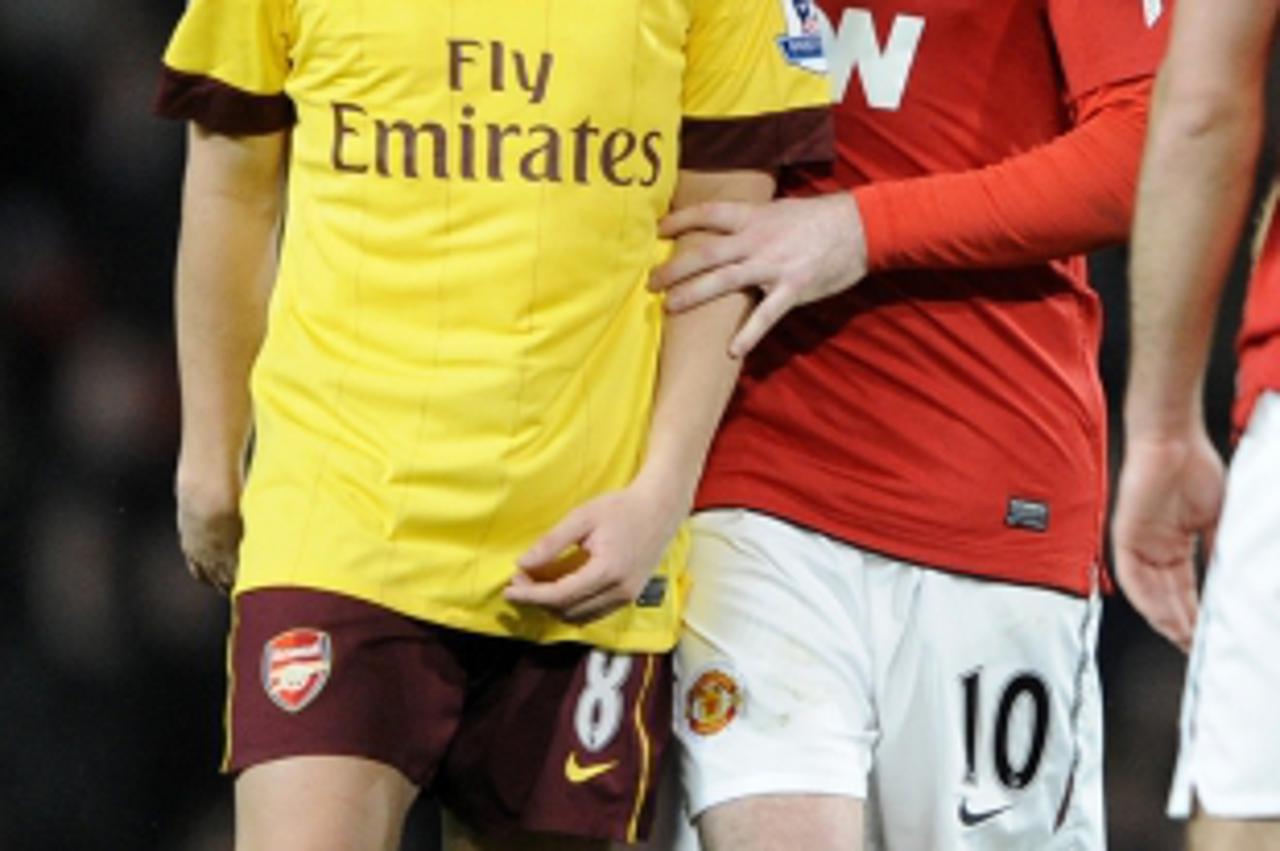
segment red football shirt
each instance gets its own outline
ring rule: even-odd
[[[710,457],[698,506],[740,506],[766,512],[877,552],[956,572],[1088,594],[1099,558],[1106,489],[1104,400],[1095,363],[1101,330],[1100,304],[1088,285],[1083,257],[1007,270],[904,271],[876,274],[839,296],[795,311],[753,352]],[[833,176],[808,175],[797,192],[827,192],[876,182],[981,168],[1043,145],[1071,128],[1071,100],[1099,87],[1152,74],[1163,46],[1167,12],[1161,0],[868,0],[857,4],[820,0],[834,42],[831,58],[836,87],[844,93],[836,112],[839,158]]]
[[[1233,414],[1233,423],[1237,435],[1244,432],[1259,396],[1270,389],[1280,391],[1280,220],[1273,212],[1269,228],[1249,286],[1243,322],[1238,340],[1239,371],[1236,403]]]

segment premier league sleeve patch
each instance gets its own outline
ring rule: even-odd
[[[828,67],[823,43],[821,13],[814,0],[781,0],[787,25],[787,33],[778,37],[777,42],[785,60],[790,64],[818,74],[827,74]]]
[[[261,672],[264,689],[271,700],[286,712],[297,713],[313,702],[320,694],[328,680],[332,665],[331,637],[323,631],[309,628],[298,628],[281,633],[265,643],[262,657]]]

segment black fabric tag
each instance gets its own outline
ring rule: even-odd
[[[1014,497],[1009,499],[1005,522],[1008,527],[1044,533],[1048,530],[1050,518],[1049,505],[1045,502]]]
[[[650,579],[635,601],[636,606],[643,608],[655,608],[661,606],[665,598],[667,587],[667,577],[655,576]]]

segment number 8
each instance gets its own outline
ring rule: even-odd
[[[586,671],[586,682],[577,704],[574,718],[577,735],[584,747],[593,752],[602,750],[615,738],[622,724],[625,709],[622,692],[632,668],[632,658],[627,655],[615,655],[594,649],[589,656]]]

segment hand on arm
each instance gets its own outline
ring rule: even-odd
[[[724,202],[700,205],[671,213],[662,223],[663,236],[684,237],[699,233],[707,235],[701,241],[683,240],[675,257],[652,274],[651,287],[668,291],[668,309],[678,313],[735,291],[759,291],[761,297],[730,346],[734,357],[744,356],[791,308],[827,297],[856,284],[867,273],[866,242],[858,206],[849,192],[805,199],[783,199],[764,206]]]
[[[681,252],[653,275],[653,287],[670,291],[669,307],[678,311],[734,289],[759,289],[765,296],[733,345],[736,354],[745,354],[790,308],[830,296],[857,284],[870,271],[917,268],[989,268],[1028,265],[1077,254],[1127,236],[1150,87],[1147,78],[1101,88],[1079,99],[1077,125],[1048,144],[987,167],[863,185],[853,191],[806,199],[784,199],[761,209],[729,204],[703,206],[672,214],[662,224],[668,236],[703,230],[715,236],[696,251]]]
[[[1138,195],[1130,277],[1132,304],[1131,366],[1125,412],[1127,441],[1113,525],[1117,578],[1133,605],[1161,634],[1183,649],[1189,648],[1197,610],[1195,559],[1197,542],[1210,551],[1223,497],[1223,465],[1205,430],[1201,400],[1204,373],[1221,289],[1245,218],[1261,136],[1265,75],[1276,18],[1276,6],[1249,0],[1182,0],[1177,7],[1170,52],[1160,75]]]
[[[176,475],[177,519],[182,550],[194,576],[224,591],[233,585],[241,530],[239,500],[252,418],[248,376],[264,335],[267,300],[276,270],[287,134],[235,138],[212,134],[193,124],[190,132],[175,289],[175,307],[182,408],[182,436]]]
[[[728,342],[741,322],[749,303],[745,295],[737,293],[665,319],[658,380],[645,459],[639,472],[628,488],[596,498],[576,509],[521,557],[506,597],[514,603],[544,607],[562,619],[576,623],[594,620],[632,602],[644,587],[675,531],[688,514],[710,442],[737,377],[739,362],[728,354]],[[713,174],[682,172],[673,206],[678,208],[705,201],[763,202],[772,196],[774,185],[772,178],[756,171]],[[585,561],[570,573],[563,574],[561,554],[576,545]]]

